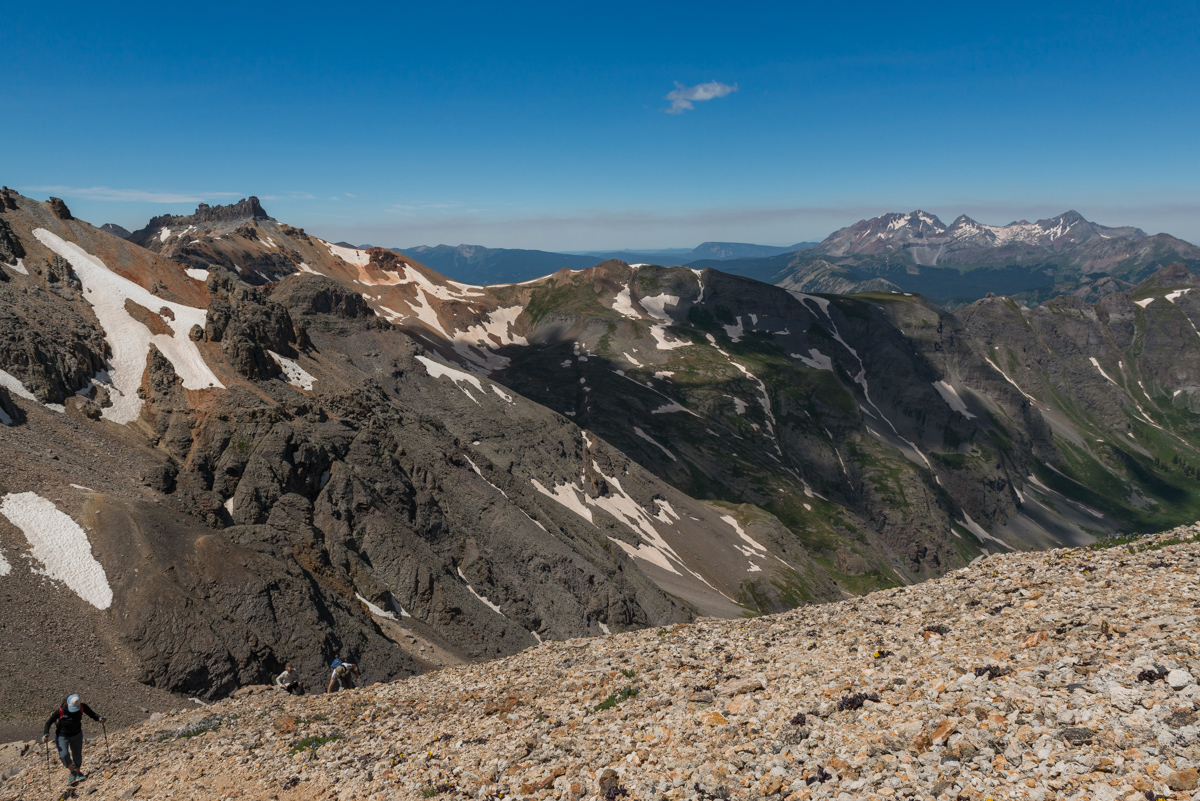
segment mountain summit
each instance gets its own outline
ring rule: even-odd
[[[1093,251],[1104,242],[1140,241],[1149,238],[1142,230],[1129,227],[1111,228],[1087,221],[1078,212],[1072,211],[1033,223],[1019,221],[1003,226],[992,226],[979,223],[964,214],[947,227],[935,216],[918,210],[907,214],[891,213],[860,222],[832,233],[817,246],[827,256],[899,254],[910,258],[915,265],[928,266],[949,263],[969,264],[984,261],[1021,260],[1039,253],[1060,253],[1064,250],[1090,248],[1088,252],[1073,253],[1071,257],[1088,263]]]

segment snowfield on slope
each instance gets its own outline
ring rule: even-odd
[[[38,240],[70,263],[85,289],[84,296],[92,306],[112,350],[111,366],[108,371],[113,382],[112,405],[102,411],[103,418],[125,425],[139,417],[143,402],[137,393],[146,365],[150,344],[154,344],[171,363],[187,389],[225,388],[223,384],[207,365],[189,334],[193,326],[205,327],[206,311],[161,299],[136,283],[109,270],[104,263],[81,248],[44,229],[33,230]],[[161,322],[172,334],[154,334],[126,309],[128,301],[156,314],[161,310],[169,311]]]
[[[295,361],[287,358],[269,349],[268,352],[281,368],[283,372],[282,377],[291,385],[302,390],[312,390],[314,383],[317,379],[306,371]]]
[[[104,569],[93,555],[91,545],[85,532],[73,519],[61,511],[50,501],[33,492],[9,493],[0,501],[0,512],[15,526],[21,530],[29,544],[31,556],[43,565],[42,574],[56,581],[62,582],[81,598],[102,611],[111,605],[113,595]]]

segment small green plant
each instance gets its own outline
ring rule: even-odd
[[[627,669],[621,668],[620,672],[623,676],[629,679],[633,679],[636,675],[636,671],[631,669]]]
[[[619,703],[626,700],[637,696],[640,691],[636,688],[630,686],[610,695],[592,709],[593,712],[598,712],[613,708]]]
[[[456,788],[451,782],[443,782],[436,785],[428,785],[421,788],[419,791],[421,798],[431,798],[442,794],[455,792]]]
[[[296,753],[308,748],[317,748],[334,741],[341,739],[341,735],[338,734],[322,735],[311,735],[304,738],[291,747],[291,752]]]

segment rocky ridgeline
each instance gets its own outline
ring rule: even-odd
[[[90,746],[91,777],[77,792],[103,798],[290,799],[535,798],[678,799],[761,798],[1137,799],[1200,798],[1197,788],[1200,653],[1199,524],[1108,549],[992,555],[940,580],[758,619],[718,620],[538,646],[505,660],[440,671],[346,693],[295,698],[267,688],[244,688],[222,703],[165,714],[111,737],[111,757],[98,737]],[[49,791],[41,745],[12,760],[2,799],[41,797]]]

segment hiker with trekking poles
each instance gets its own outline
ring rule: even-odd
[[[44,728],[43,743],[48,743],[50,739],[49,731],[52,724],[56,725],[55,740],[59,758],[65,768],[71,772],[68,784],[74,784],[87,778],[81,771],[83,746],[82,723],[82,715],[85,714],[103,725],[107,719],[97,715],[87,704],[83,703],[78,694],[72,694],[66,698],[57,710],[50,716]]]
[[[332,673],[327,692],[332,693],[342,689],[355,689],[355,681],[359,676],[359,671],[356,664],[336,658],[331,664]]]

